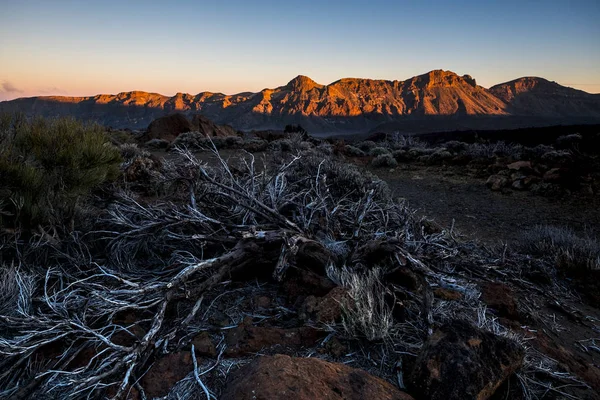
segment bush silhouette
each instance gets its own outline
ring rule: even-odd
[[[80,197],[89,193],[95,187],[118,176],[121,158],[118,149],[111,144],[102,127],[98,125],[82,123],[70,118],[49,119],[35,118],[30,120],[19,114],[5,114],[0,116],[0,175],[2,179],[0,183],[0,221],[4,227],[29,229],[39,226],[51,226],[56,228],[72,222],[77,203]]]

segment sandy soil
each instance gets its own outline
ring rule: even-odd
[[[542,197],[526,192],[518,192],[500,193],[489,190],[485,185],[485,180],[457,174],[455,171],[438,167],[430,167],[410,165],[403,165],[393,170],[373,169],[370,170],[388,183],[396,196],[406,199],[412,207],[417,209],[420,214],[434,219],[443,226],[451,226],[454,220],[455,228],[468,237],[490,243],[500,241],[512,243],[518,242],[522,235],[537,225],[549,225],[569,227],[578,232],[586,232],[597,233],[600,226],[600,200],[596,197],[571,197],[559,199]]]

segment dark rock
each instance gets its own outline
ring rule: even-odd
[[[323,296],[337,286],[328,278],[311,271],[296,268],[289,270],[285,277],[285,280],[282,286],[283,291],[291,302],[293,302],[299,299],[304,300],[305,297],[311,295],[319,297]]]
[[[525,190],[527,189],[527,185],[525,185],[524,180],[524,178],[520,179],[514,180],[511,186],[513,189],[518,190]]]
[[[269,297],[265,296],[258,296],[254,297],[253,302],[256,308],[261,309],[265,309],[270,307],[272,303],[271,299]]]
[[[533,171],[532,164],[530,161],[518,161],[507,165],[507,169],[518,171],[522,173],[530,173]]]
[[[207,332],[203,332],[198,335],[192,340],[192,344],[194,345],[195,351],[197,355],[205,357],[214,358],[218,355],[214,344],[210,336]]]
[[[328,353],[334,357],[339,358],[344,355],[347,351],[347,350],[346,346],[341,343],[334,335],[333,337],[325,343],[325,349]]]
[[[364,371],[352,368],[343,364],[329,362],[315,358],[294,358],[284,355],[262,356],[234,373],[224,390],[221,400],[312,400],[316,399],[349,400],[375,399],[380,400],[412,400],[411,396],[398,390],[391,384]]]
[[[441,400],[450,400],[454,399],[467,400],[487,400],[504,381],[522,365],[524,356],[524,350],[514,342],[510,340],[479,329],[466,322],[455,320],[439,328],[429,339],[425,344],[417,360],[408,381],[410,391],[416,399]]]
[[[491,175],[486,182],[486,184],[491,190],[498,191],[500,190],[507,185],[509,181],[506,177],[499,175]]]
[[[422,277],[419,276],[408,267],[406,266],[402,266],[385,275],[385,280],[387,282],[401,286],[411,291],[416,291],[421,287],[422,283]]]
[[[561,181],[563,175],[563,171],[559,168],[553,168],[548,171],[543,175],[543,179],[545,182],[556,183]]]

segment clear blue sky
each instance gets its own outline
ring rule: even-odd
[[[57,94],[88,95],[135,90],[153,91],[169,95],[179,92],[197,93],[204,90],[231,93],[281,86],[301,73],[325,84],[343,77],[359,77],[402,80],[436,68],[471,74],[484,87],[523,76],[539,76],[594,93],[600,92],[600,0],[576,1],[454,1],[308,0],[300,2],[279,0],[235,1],[168,1],[0,0],[0,100],[23,96]]]

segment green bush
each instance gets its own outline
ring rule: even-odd
[[[369,152],[369,155],[375,157],[382,155],[389,154],[390,152],[387,148],[383,147],[374,147],[376,148],[372,148]]]
[[[0,119],[0,175],[2,179],[0,186],[0,202],[3,206],[1,223],[6,226],[18,227],[26,229],[42,225],[57,227],[71,222],[79,198],[87,194],[95,187],[118,176],[121,157],[118,149],[111,144],[103,128],[98,125],[87,125],[70,118],[50,119],[36,118],[29,120],[20,114],[15,115],[3,115]]]

